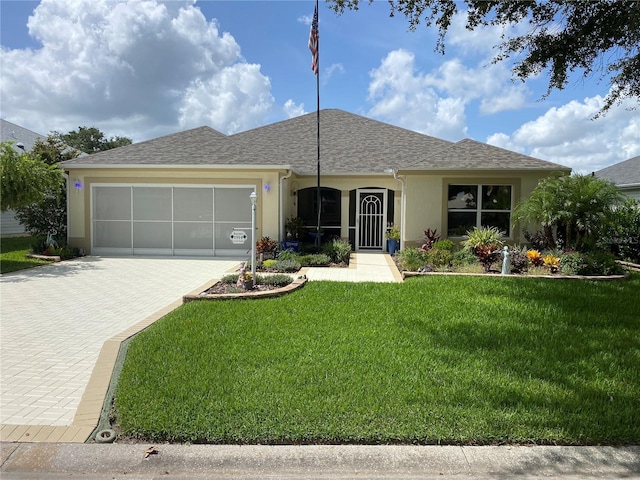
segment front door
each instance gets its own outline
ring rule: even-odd
[[[357,192],[357,210],[356,215],[357,221],[357,225],[356,229],[357,237],[356,241],[358,250],[373,250],[384,251],[384,239],[386,212],[387,208],[386,199],[386,190],[382,189],[359,189]]]

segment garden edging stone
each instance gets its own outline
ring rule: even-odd
[[[183,297],[183,303],[186,303],[194,301],[242,299],[249,299],[270,298],[285,295],[302,287],[306,284],[307,280],[306,276],[302,275],[293,280],[291,283],[283,287],[271,290],[261,291],[248,291],[235,293],[221,294],[211,294],[185,295]]]
[[[478,273],[446,272],[418,272],[402,271],[402,278],[404,279],[412,277],[425,276],[471,276],[497,278],[539,278],[554,279],[577,280],[611,281],[617,281],[629,279],[629,272],[622,275],[598,275],[600,276],[592,275],[564,275],[560,274],[544,275],[525,275],[511,274],[505,275],[497,273],[496,274]]]

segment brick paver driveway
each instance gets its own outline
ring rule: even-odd
[[[237,259],[121,258],[87,257],[80,259],[0,276],[0,423],[4,425],[70,425],[104,342],[171,304],[209,281],[219,278],[239,263]]]

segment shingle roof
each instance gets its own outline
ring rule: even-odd
[[[610,181],[617,185],[621,185],[640,184],[640,156],[636,156],[625,161],[620,162],[595,172],[596,176]]]
[[[0,141],[5,142],[13,142],[13,149],[21,153],[30,151],[33,147],[38,139],[44,139],[45,136],[32,131],[10,122],[0,118]],[[24,146],[24,150],[17,147],[18,142]]]
[[[383,173],[385,169],[394,168],[401,170],[424,169],[541,169],[545,170],[566,169],[562,166],[470,140],[454,143],[336,109],[328,109],[320,111],[320,149],[321,169],[323,174],[362,174]],[[135,144],[64,162],[64,166],[81,165],[201,165],[257,165],[290,166],[298,175],[315,174],[317,166],[317,114],[315,112],[229,136],[224,135],[208,127],[202,127]]]
[[[447,149],[429,155],[422,165],[422,169],[460,169],[483,170],[510,169],[539,170],[570,170],[569,167],[546,161],[469,139],[463,139]]]
[[[402,168],[419,163],[426,153],[450,147],[450,142],[394,126],[340,110],[329,109],[320,111],[320,158],[322,171],[328,174],[373,173],[381,173],[388,168]],[[317,169],[317,115],[315,112],[234,135],[230,137],[241,146],[245,159],[252,163],[260,163],[259,158],[265,163],[289,164],[298,174],[314,174]]]
[[[111,165],[190,165],[227,163],[228,159],[237,159],[239,151],[228,141],[229,137],[207,126],[168,135],[154,139],[92,154],[88,157],[78,158],[63,162],[64,167],[76,164]]]

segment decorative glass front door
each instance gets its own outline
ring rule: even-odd
[[[357,245],[359,250],[378,250],[382,251],[384,248],[384,239],[386,212],[386,190],[380,189],[363,189],[358,190],[357,235],[358,233]]]

